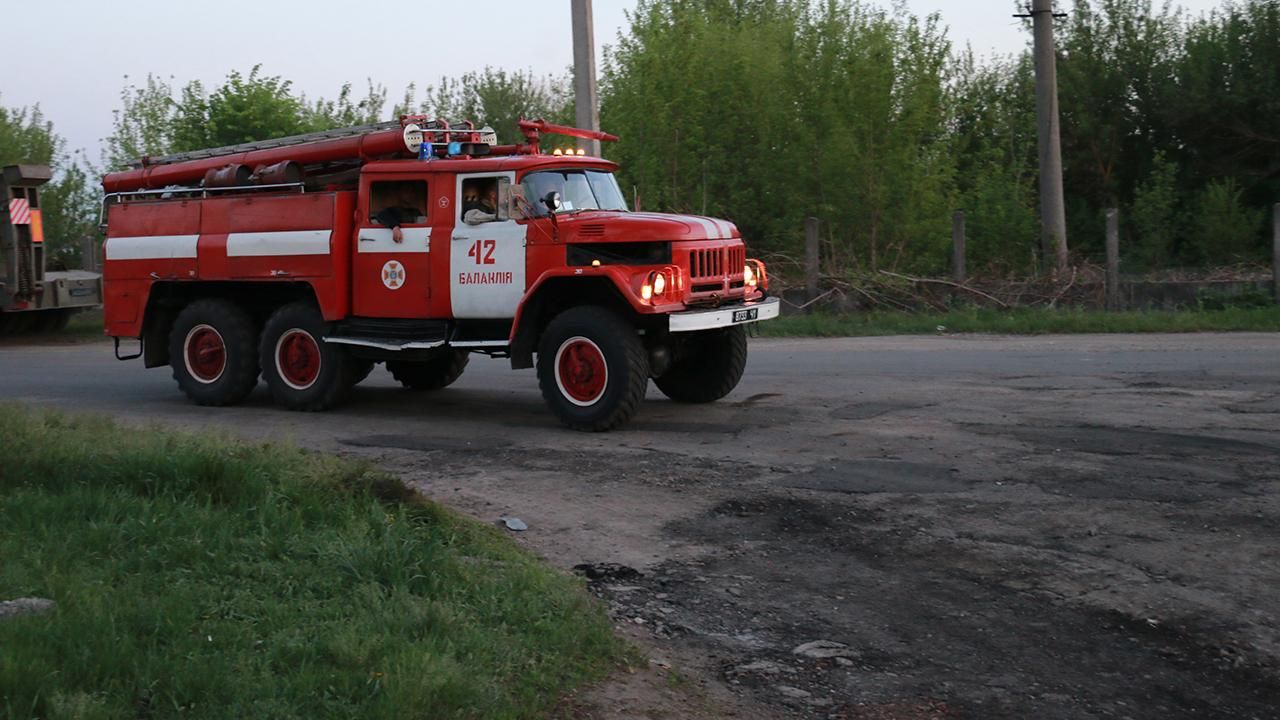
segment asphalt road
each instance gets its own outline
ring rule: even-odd
[[[476,358],[458,384],[435,395],[403,392],[379,369],[339,411],[300,415],[274,409],[261,386],[244,406],[216,410],[188,405],[165,370],[114,361],[109,344],[0,347],[0,397],[41,406],[108,413],[139,426],[210,428],[252,439],[286,439],[320,450],[368,457],[407,477],[428,495],[485,521],[516,515],[531,526],[518,540],[566,569],[582,563],[615,563],[640,571],[640,577],[604,577],[592,584],[620,619],[647,637],[652,651],[682,666],[747,715],[888,718],[1280,717],[1280,468],[1280,334],[1010,337],[969,336],[830,340],[752,340],[749,368],[738,389],[719,404],[691,407],[669,403],[654,390],[630,427],[603,436],[565,432],[543,408],[532,371],[511,372],[503,362]],[[814,639],[835,643],[819,658],[793,652]],[[646,717],[643,707],[618,716]]]

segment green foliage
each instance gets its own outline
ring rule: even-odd
[[[955,62],[949,96],[951,148],[957,163],[958,206],[966,212],[967,267],[980,272],[987,269],[1023,272],[1034,269],[1039,243],[1039,223],[1036,211],[1036,140],[1034,121],[1034,79],[1028,57],[996,61],[979,66],[970,52],[963,53]]]
[[[171,84],[150,74],[142,86],[127,83],[121,94],[121,108],[113,112],[113,132],[104,142],[104,162],[109,169],[125,168],[142,157],[254,141],[330,128],[375,122],[381,119],[387,96],[385,88],[370,82],[365,97],[355,100],[350,83],[343,85],[336,99],[310,101],[304,96],[294,94],[291,82],[280,77],[262,75],[261,66],[254,66],[247,75],[232,70],[224,82],[209,92],[200,81],[191,81],[176,92]]]
[[[335,128],[375,123],[387,119],[382,116],[387,98],[387,91],[385,87],[368,81],[365,97],[354,101],[350,82],[343,85],[336,100],[330,101],[320,99],[309,105],[305,97],[301,98],[302,110],[302,124],[309,132]]]
[[[13,405],[0,408],[0,455],[0,583],[6,597],[39,596],[57,601],[54,614],[0,621],[0,715],[7,717],[540,718],[569,688],[606,673],[620,656],[605,612],[574,579],[550,569],[490,528],[459,518],[369,467],[279,446],[240,444],[217,438],[166,433],[156,428],[118,428],[105,419],[30,412]]]
[[[1273,0],[1244,0],[1226,3],[1209,15],[1188,24],[1183,45],[1174,66],[1162,120],[1174,129],[1180,150],[1178,161],[1199,179],[1234,177],[1249,204],[1259,207],[1280,200],[1280,4]]]
[[[35,164],[52,165],[63,150],[63,141],[54,132],[52,123],[46,120],[38,106],[30,108],[8,108],[0,105],[0,167],[12,164]]]
[[[1189,252],[1202,259],[1231,262],[1252,259],[1260,254],[1261,245],[1258,241],[1265,211],[1246,207],[1242,201],[1243,192],[1233,179],[1213,181],[1197,194],[1195,208],[1190,224]]]
[[[471,120],[479,127],[487,125],[493,127],[502,143],[522,143],[523,137],[516,126],[519,119],[542,119],[561,124],[573,124],[573,111],[568,79],[554,76],[539,77],[528,71],[509,72],[485,66],[484,71],[467,73],[458,78],[442,78],[439,84],[427,87],[424,100],[416,105],[414,86],[408,88],[398,112],[417,112],[449,121]]]
[[[943,90],[949,47],[935,17],[921,21],[900,10],[889,12],[853,2],[713,2],[643,1],[635,8],[630,29],[604,64],[601,124],[623,140],[605,151],[623,164],[624,184],[637,186],[644,207],[720,215],[734,220],[759,249],[794,249],[806,215],[822,219],[828,253],[836,263],[932,270],[944,265],[955,166],[945,142]]]
[[[44,229],[49,248],[53,251],[49,261],[50,267],[81,268],[81,249],[80,240],[87,237],[96,238],[101,234],[97,226],[100,197],[97,187],[98,178],[96,170],[82,157],[78,155],[60,166],[60,172],[52,181],[41,188],[41,198],[44,210]]]
[[[142,87],[127,82],[120,95],[121,108],[113,110],[113,129],[111,135],[104,139],[103,162],[108,169],[123,169],[143,156],[167,154],[173,147],[173,117],[176,106],[171,85],[153,75],[148,75]]]
[[[290,82],[277,76],[260,76],[260,66],[254,66],[247,77],[233,70],[222,85],[209,94],[199,81],[193,81],[183,88],[172,124],[172,151],[181,151],[235,144],[296,134],[304,131],[304,106],[301,99],[292,95]]]
[[[1177,185],[1177,167],[1161,153],[1156,154],[1151,172],[1136,188],[1129,225],[1131,229],[1132,241],[1126,245],[1127,255],[1144,267],[1156,268],[1166,266],[1173,256],[1180,233],[1179,195]]]

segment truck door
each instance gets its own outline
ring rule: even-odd
[[[417,178],[365,176],[361,180],[352,268],[353,315],[364,317],[429,318],[431,247],[431,208],[428,183],[436,179]],[[398,243],[393,236],[393,229],[383,222],[394,216],[400,224],[401,239]]]
[[[458,174],[454,207],[454,226],[450,243],[450,297],[453,317],[464,319],[508,319],[513,317],[526,288],[525,256],[526,228],[510,217],[507,202],[514,179],[514,172]]]

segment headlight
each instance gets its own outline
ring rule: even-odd
[[[679,277],[675,269],[669,266],[661,270],[651,271],[639,277],[641,281],[639,288],[639,295],[643,301],[656,303],[660,300],[665,301],[667,295],[674,295],[679,291],[678,283]]]
[[[744,272],[744,284],[749,287],[754,288],[757,286],[758,282],[754,269],[750,263],[749,263],[744,266],[743,274]]]

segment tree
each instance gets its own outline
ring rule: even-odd
[[[335,100],[318,99],[314,101],[293,93],[291,82],[280,77],[262,75],[261,66],[254,66],[247,75],[232,70],[224,82],[209,92],[199,80],[187,83],[176,94],[172,85],[150,74],[142,86],[127,84],[121,94],[121,108],[114,112],[113,132],[105,141],[103,160],[108,169],[124,168],[146,155],[162,155],[190,150],[236,144],[344,126],[372,123],[382,119],[386,98],[386,89],[370,82],[365,97],[353,100],[351,84],[344,84]]]
[[[1207,264],[1223,264],[1256,258],[1260,249],[1258,241],[1264,213],[1262,209],[1248,208],[1243,202],[1243,191],[1232,178],[1210,182],[1196,197],[1194,214],[1190,224],[1190,251],[1195,259]]]
[[[113,111],[113,132],[104,140],[103,163],[107,169],[119,169],[127,167],[142,157],[167,154],[173,150],[173,120],[176,109],[172,88],[167,82],[149,74],[141,87],[127,82],[120,95],[121,108]]]
[[[541,78],[530,71],[509,72],[485,66],[482,71],[465,73],[458,78],[444,78],[436,85],[427,87],[424,100],[415,106],[417,112],[451,122],[471,120],[479,127],[487,125],[494,128],[501,143],[513,143],[523,141],[517,126],[517,120],[542,118],[554,123],[573,124],[573,110],[567,78],[550,75]],[[415,89],[411,85],[397,113],[411,112],[415,105]]]
[[[1036,188],[1038,164],[1033,66],[1029,54],[979,65],[969,50],[955,58],[947,105],[950,116],[951,149],[957,168],[958,206],[966,212],[967,260],[970,267],[980,272],[984,269],[1026,272],[1034,269],[1040,246]]]
[[[751,2],[735,0],[643,0],[631,16],[631,27],[605,62],[601,96],[602,125],[623,139],[605,152],[621,162],[625,185],[636,186],[645,207],[719,215],[734,220],[756,248],[797,253],[804,216],[813,215],[824,220],[827,252],[841,266],[899,267],[926,270],[943,267],[954,187],[954,165],[948,149],[943,99],[949,47],[935,17],[920,21],[898,10],[891,13],[855,2]]]
[[[1174,256],[1181,233],[1179,206],[1180,199],[1177,184],[1177,166],[1166,158],[1163,153],[1157,153],[1151,172],[1138,186],[1135,192],[1129,224],[1132,238],[1131,249],[1127,254],[1144,266],[1155,268],[1167,266]]]
[[[1166,100],[1181,31],[1181,15],[1167,3],[1157,12],[1151,0],[1077,0],[1059,40],[1059,80],[1065,189],[1068,196],[1068,218],[1078,250],[1099,252],[1103,243],[1101,210],[1128,204],[1140,180],[1148,175],[1158,149],[1170,147],[1170,131],[1159,120],[1162,105]]]
[[[1220,9],[1190,24],[1172,74],[1173,85],[1165,101],[1163,118],[1178,140],[1178,160],[1203,182],[1211,178],[1231,177],[1238,183],[1247,203],[1260,207],[1280,199],[1280,4],[1273,0],[1246,0],[1226,3]]]

